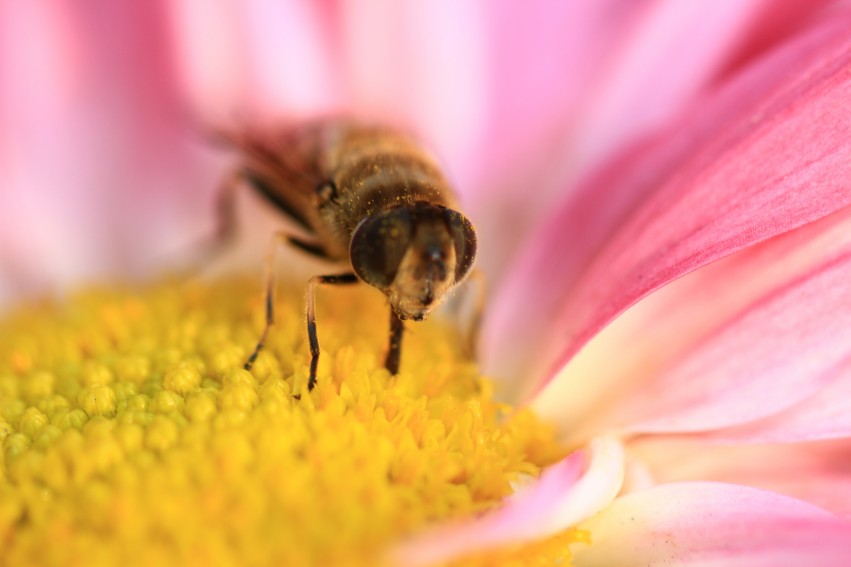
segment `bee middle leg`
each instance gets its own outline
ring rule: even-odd
[[[472,359],[476,359],[478,342],[483,315],[487,299],[487,281],[484,274],[480,269],[473,270],[465,283],[468,291],[470,283],[475,283],[476,287],[474,303],[462,346],[462,352],[465,357]]]
[[[242,174],[240,170],[236,169],[230,172],[221,180],[215,199],[215,228],[211,234],[205,235],[198,240],[187,245],[187,250],[181,254],[181,267],[176,270],[176,275],[183,277],[190,277],[196,275],[213,260],[222,254],[236,239],[238,235],[235,203],[236,199],[236,192],[242,182]],[[174,260],[169,258],[169,263]]]
[[[302,250],[322,258],[326,257],[324,252],[317,244],[304,240],[285,231],[278,231],[273,236],[265,262],[266,280],[265,307],[266,311],[266,319],[263,331],[252,353],[244,364],[245,371],[251,369],[260,352],[264,348],[268,332],[275,322],[275,314],[274,310],[276,289],[277,259],[277,252],[284,243],[295,246]]]
[[[215,209],[215,228],[213,233],[207,236],[193,247],[194,252],[193,265],[204,266],[223,252],[236,241],[238,236],[237,193],[240,189],[254,189],[258,193],[270,199],[274,192],[260,175],[242,167],[231,170],[222,180],[216,194]],[[273,203],[306,237],[312,236],[312,231],[302,216],[283,201],[278,200]],[[285,239],[291,244],[314,256],[327,259],[325,251],[319,246],[292,234],[287,234]]]
[[[359,281],[353,272],[334,275],[324,275],[314,276],[309,279],[307,293],[307,307],[306,305],[308,339],[310,348],[311,358],[308,385],[308,391],[312,391],[316,383],[316,376],[320,350],[317,334],[315,315],[315,287],[320,284],[333,285],[338,285],[353,284]]]

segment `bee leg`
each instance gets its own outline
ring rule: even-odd
[[[236,234],[236,229],[237,221],[236,217],[235,196],[236,190],[243,181],[244,177],[242,170],[236,169],[227,175],[223,181],[217,196],[215,206],[215,211],[217,224],[214,236],[214,243],[226,243],[231,240]]]
[[[308,391],[312,391],[316,383],[316,375],[320,351],[316,328],[315,311],[315,287],[320,284],[335,285],[353,284],[359,281],[353,272],[335,275],[321,275],[311,277],[308,282],[306,307],[308,339],[310,348],[311,358],[308,386]]]
[[[462,352],[466,358],[475,360],[477,357],[477,348],[480,329],[487,298],[487,281],[483,272],[479,270],[473,270],[465,283],[467,283],[467,291],[472,280],[475,280],[476,290],[475,301],[472,307],[472,314],[471,314],[465,339],[462,345]]]
[[[216,227],[214,232],[195,246],[196,250],[192,264],[196,266],[204,266],[214,259],[236,239],[238,226],[236,193],[240,188],[253,189],[268,198],[271,190],[266,182],[252,171],[242,168],[236,168],[226,175],[221,184],[216,197],[215,208]],[[322,247],[289,234],[287,240],[302,250],[320,258],[327,258],[327,254]],[[282,201],[275,201],[276,207],[310,236],[312,234],[304,219]]]
[[[392,308],[390,310],[390,330],[388,350],[385,360],[385,367],[392,375],[396,375],[398,372],[400,361],[401,346],[404,329],[404,324]]]
[[[181,278],[188,278],[199,275],[205,267],[232,243],[237,233],[237,222],[234,205],[235,199],[235,192],[242,181],[242,173],[236,168],[223,178],[220,185],[216,196],[215,211],[215,230],[210,234],[206,234],[194,241],[181,246],[182,250],[177,253],[169,252],[164,260],[165,264],[169,266],[174,275]]]
[[[187,274],[193,272],[206,265],[217,256],[233,241],[237,234],[237,222],[235,202],[236,191],[244,179],[242,171],[234,168],[222,181],[216,197],[215,208],[215,214],[216,226],[213,234],[206,236],[194,246],[195,250],[190,263],[196,267],[190,269]]]
[[[265,271],[266,291],[265,295],[266,313],[266,322],[260,338],[255,348],[244,365],[245,370],[250,370],[260,352],[264,346],[269,329],[274,325],[275,319],[274,309],[276,289],[277,272],[276,268],[277,262],[277,253],[282,243],[287,243],[320,256],[324,255],[322,249],[311,243],[302,240],[284,231],[278,231],[273,235],[265,262]]]

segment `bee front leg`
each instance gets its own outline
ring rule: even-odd
[[[385,367],[392,375],[396,375],[399,369],[401,348],[402,339],[404,331],[404,324],[392,308],[390,310],[390,330],[388,350],[385,361]]]
[[[320,284],[336,285],[353,284],[359,281],[353,272],[335,275],[323,275],[311,277],[308,282],[306,311],[307,313],[307,327],[311,358],[308,386],[308,391],[312,391],[316,383],[316,375],[320,351],[316,328],[315,311],[315,287]]]

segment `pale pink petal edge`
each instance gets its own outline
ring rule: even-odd
[[[472,553],[541,539],[563,531],[594,515],[614,500],[623,483],[625,455],[621,442],[614,438],[600,437],[590,443],[586,462],[585,451],[578,451],[544,471],[539,480],[509,498],[504,507],[471,520],[441,526],[403,542],[389,552],[391,564],[413,567],[435,565]]]
[[[580,567],[656,566],[707,567],[778,567],[786,565],[818,565],[822,567],[843,567],[851,564],[851,525],[821,509],[806,503],[774,493],[737,485],[699,482],[661,485],[620,498],[598,515],[579,527],[590,532],[591,544],[574,544],[574,564]]]
[[[848,444],[846,440],[835,440],[818,442],[748,445],[713,445],[706,442],[705,438],[692,436],[669,437],[648,437],[630,444],[626,485],[648,487],[653,485],[680,482],[706,481],[737,484],[779,493],[812,504],[839,516],[851,519],[851,477],[848,473]]]

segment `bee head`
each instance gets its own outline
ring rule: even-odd
[[[396,207],[374,214],[361,221],[351,237],[350,256],[353,268],[357,275],[367,283],[381,290],[388,296],[391,306],[400,318],[422,320],[445,299],[447,292],[464,279],[471,269],[476,253],[476,235],[472,224],[460,213],[442,206],[419,202],[411,205]]]

